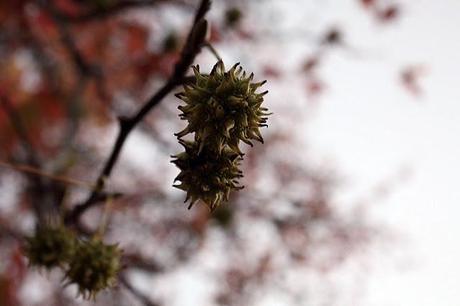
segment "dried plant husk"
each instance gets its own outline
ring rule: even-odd
[[[24,253],[29,261],[29,265],[36,267],[50,269],[54,267],[65,265],[74,254],[76,246],[76,237],[74,233],[63,225],[54,224],[42,224],[37,226],[34,235],[25,238]]]
[[[259,127],[267,126],[268,109],[263,107],[264,95],[268,92],[257,93],[257,91],[265,82],[252,83],[254,74],[247,75],[237,63],[230,70],[226,71],[223,62],[219,61],[214,67],[209,75],[201,74],[198,66],[193,67],[196,81],[193,85],[184,85],[184,91],[175,95],[186,103],[178,107],[181,112],[180,118],[188,122],[186,128],[175,135],[179,138],[191,133],[195,134],[195,140],[219,153],[226,145],[242,156],[238,143],[241,141],[252,146],[252,140],[263,142]]]
[[[175,180],[181,183],[173,186],[187,192],[185,203],[190,200],[190,209],[196,201],[200,199],[213,211],[222,201],[228,201],[229,197],[231,191],[244,188],[238,185],[238,179],[243,176],[239,166],[241,158],[237,153],[228,148],[224,148],[219,155],[218,155],[204,147],[200,150],[200,144],[197,142],[193,142],[181,140],[180,142],[184,147],[186,151],[172,157],[175,159],[172,161],[181,171]]]
[[[67,285],[74,284],[78,285],[78,293],[87,299],[93,299],[100,291],[115,285],[118,273],[121,268],[121,255],[122,253],[117,244],[106,244],[97,237],[87,241],[80,240],[73,257],[69,262],[69,266],[66,272],[66,277]]]

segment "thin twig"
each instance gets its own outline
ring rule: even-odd
[[[49,173],[47,173],[42,170],[29,165],[19,164],[13,164],[2,161],[0,161],[0,166],[6,167],[14,170],[43,177],[44,177],[66,184],[74,185],[89,189],[91,190],[95,188],[90,184],[92,183],[82,181],[75,179],[63,176],[54,175]]]
[[[193,24],[189,32],[186,43],[182,51],[181,56],[175,67],[174,72],[164,85],[131,117],[119,117],[119,131],[117,138],[110,154],[103,168],[96,181],[96,187],[85,202],[75,207],[66,218],[66,224],[75,223],[81,215],[88,209],[97,203],[96,199],[98,195],[105,187],[105,182],[111,174],[117,161],[126,140],[131,132],[155,106],[159,104],[177,85],[180,85],[189,67],[193,62],[196,56],[200,51],[204,41],[207,29],[207,22],[203,19],[210,7],[210,0],[202,0],[195,16]]]
[[[217,50],[213,47],[211,43],[207,42],[204,44],[204,48],[205,47],[215,56],[218,61],[221,61],[222,59]]]
[[[97,75],[95,67],[91,66],[84,58],[72,37],[67,21],[60,16],[57,10],[52,3],[47,3],[49,4],[45,7],[52,17],[55,23],[60,36],[60,39],[62,43],[68,51],[72,59],[73,63],[82,77],[88,77]]]
[[[37,168],[39,164],[31,139],[30,139],[22,120],[19,115],[11,104],[9,100],[6,96],[2,95],[0,97],[0,103],[5,112],[8,116],[10,122],[20,141],[20,143],[24,150],[27,157],[27,162]]]
[[[142,256],[137,253],[125,254],[124,252],[123,257],[123,262],[124,262],[123,266],[130,269],[140,270],[144,272],[153,273],[151,274],[160,273],[164,271],[164,267],[160,264],[150,259],[143,258]]]
[[[40,169],[40,162],[35,152],[33,144],[23,123],[22,119],[11,104],[8,98],[1,93],[0,94],[0,104],[6,113],[11,124],[19,139],[20,143],[24,150],[26,155],[26,162],[32,167],[36,169]],[[43,209],[44,205],[39,205],[42,201],[46,187],[45,183],[42,179],[42,177],[28,175],[28,177],[32,182],[30,191],[35,200],[32,203],[33,210],[39,221],[43,218]]]
[[[106,202],[105,200],[104,210],[100,219],[100,220],[96,234],[97,236],[102,238],[103,237],[108,225],[110,213],[111,211],[113,198],[111,197],[107,197]]]
[[[69,22],[75,23],[79,23],[91,21],[102,20],[105,18],[113,16],[121,12],[129,9],[147,7],[163,1],[160,0],[129,0],[118,2],[108,7],[104,8],[98,8],[88,12],[78,15],[68,15],[61,12],[58,13],[59,17]]]
[[[119,278],[120,283],[129,291],[140,301],[146,306],[158,306],[161,304],[151,301],[151,299],[141,292],[136,288],[128,281],[124,275],[120,275]]]

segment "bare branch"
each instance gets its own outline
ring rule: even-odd
[[[81,77],[98,76],[97,69],[88,63],[86,61],[80,52],[70,32],[69,26],[66,20],[60,16],[57,9],[50,3],[44,8],[49,12],[53,19],[56,24],[57,29],[59,33],[62,43],[68,51],[72,59],[72,61],[77,69]]]
[[[175,67],[174,72],[164,85],[142,106],[136,114],[131,117],[119,117],[119,132],[111,153],[96,181],[96,187],[85,202],[77,206],[65,217],[66,224],[75,223],[81,215],[88,209],[98,203],[97,198],[99,193],[104,189],[106,180],[111,174],[121,152],[123,146],[127,138],[131,132],[155,106],[159,104],[177,85],[180,85],[189,67],[193,62],[197,54],[199,53],[204,42],[207,29],[207,22],[203,19],[211,4],[210,0],[202,0],[200,5],[195,15],[194,22],[188,35],[186,43],[182,51],[181,56]]]
[[[32,167],[36,169],[40,169],[40,163],[34,149],[33,144],[29,136],[21,118],[14,108],[11,104],[8,98],[2,94],[0,94],[0,104],[8,116],[9,120],[15,131],[25,152],[26,156],[26,162]],[[33,183],[30,192],[36,197],[36,201],[33,202],[33,208],[36,215],[39,220],[42,220],[43,207],[37,204],[41,202],[39,199],[43,196],[43,192],[46,188],[45,183],[42,179],[42,177],[32,175],[31,176],[29,172],[28,177]]]
[[[204,45],[213,55],[218,61],[221,61],[222,59],[218,52],[212,45],[210,42],[206,42]]]
[[[128,281],[124,275],[120,275],[119,278],[120,283],[130,292],[141,302],[146,306],[160,306],[160,304],[155,302],[151,301],[151,299],[141,292],[136,288]]]
[[[7,115],[10,121],[12,126],[18,137],[25,153],[27,157],[26,158],[28,163],[34,167],[38,167],[39,163],[38,161],[38,157],[36,156],[32,141],[31,141],[22,120],[19,115],[14,108],[7,97],[1,94],[0,99],[0,103],[2,107]]]
[[[0,166],[9,168],[18,171],[38,176],[45,177],[58,182],[66,184],[79,186],[84,188],[93,189],[90,183],[85,182],[75,179],[68,177],[50,174],[38,168],[29,165],[19,164],[14,164],[0,161]]]
[[[158,273],[163,272],[164,268],[158,263],[150,259],[143,258],[140,254],[136,253],[133,253],[129,254],[123,254],[123,261],[125,262],[125,266],[130,269],[135,269],[140,270],[144,272],[154,273]]]
[[[108,7],[104,8],[98,8],[80,15],[68,15],[61,12],[58,13],[59,17],[67,22],[78,23],[100,20],[113,16],[123,11],[130,9],[137,8],[148,7],[161,2],[165,2],[165,0],[127,0],[118,2]]]

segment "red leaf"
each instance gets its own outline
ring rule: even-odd
[[[145,27],[138,25],[131,24],[126,26],[126,29],[128,33],[126,41],[127,52],[133,56],[145,53],[146,47],[147,47],[148,31]]]
[[[281,76],[281,72],[273,66],[268,65],[263,68],[263,73],[266,77],[271,78],[277,79],[278,78]]]
[[[25,276],[27,272],[27,269],[24,258],[18,246],[16,249],[10,253],[9,259],[6,263],[6,267],[4,275],[0,275],[0,297],[1,305],[19,305],[18,297],[17,297],[19,288],[22,283]]]
[[[379,20],[383,22],[387,22],[391,21],[395,19],[399,16],[400,11],[398,7],[396,6],[390,6],[385,9],[379,12],[378,11],[378,16]]]
[[[410,66],[402,70],[400,76],[401,81],[404,88],[414,95],[418,96],[422,93],[422,89],[419,83],[420,82],[420,78],[426,71],[425,67],[424,67],[420,65],[413,65],[415,66]]]
[[[66,0],[55,0],[55,4],[58,8],[61,11],[69,15],[73,15],[73,16],[77,15],[82,12],[82,5],[77,2],[78,1]]]
[[[302,68],[302,70],[308,74],[310,74],[319,64],[319,58],[315,56],[308,58],[307,59],[304,64]]]
[[[307,82],[306,87],[308,95],[314,97],[312,96],[317,96],[323,92],[324,90],[324,84],[320,80],[314,79],[309,79]]]
[[[362,5],[366,8],[369,8],[375,6],[376,2],[375,0],[359,0]]]
[[[209,41],[212,43],[216,43],[221,41],[221,35],[220,31],[216,26],[212,25],[211,24],[209,31],[210,31],[209,36],[210,34]]]

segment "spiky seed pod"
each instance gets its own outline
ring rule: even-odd
[[[234,219],[235,212],[234,211],[234,207],[227,205],[218,207],[213,214],[212,217],[217,223],[220,226],[225,228],[230,226],[232,223]]]
[[[197,142],[191,142],[180,139],[180,143],[185,147],[185,152],[179,154],[171,157],[176,158],[172,161],[181,171],[174,181],[180,181],[180,184],[173,186],[187,192],[185,202],[190,201],[189,209],[196,201],[200,199],[208,206],[210,210],[214,210],[222,201],[227,201],[232,190],[242,189],[244,187],[238,185],[238,179],[243,176],[238,167],[241,160],[240,155],[227,147],[222,149],[221,154],[216,154],[208,149],[206,146],[200,149],[200,144]]]
[[[121,267],[121,251],[117,245],[111,245],[105,244],[99,239],[95,238],[88,241],[80,241],[74,255],[69,263],[69,267],[66,273],[67,284],[76,284],[78,287],[78,292],[86,299],[94,299],[98,292],[114,285],[117,279],[117,275]]]
[[[223,62],[219,61],[214,67],[209,75],[201,74],[198,66],[192,67],[197,81],[192,85],[184,85],[184,91],[175,95],[186,103],[178,107],[182,112],[180,118],[188,121],[187,127],[176,135],[179,139],[190,133],[195,133],[195,140],[215,151],[219,152],[227,145],[238,154],[242,155],[238,145],[240,140],[252,146],[251,140],[264,141],[258,128],[266,126],[268,109],[261,106],[267,91],[260,93],[255,92],[266,82],[252,83],[253,74],[248,76],[237,63],[226,73]]]
[[[166,52],[173,52],[177,50],[179,44],[179,40],[177,34],[174,32],[170,32],[163,40],[163,50]]]
[[[225,24],[229,27],[235,27],[239,23],[243,16],[243,15],[240,9],[236,7],[231,7],[233,8],[229,8],[225,13]]]
[[[36,230],[34,235],[26,238],[24,249],[25,256],[27,257],[31,266],[43,267],[49,269],[58,266],[62,266],[74,255],[76,244],[76,237],[73,232],[61,225],[39,225]]]

